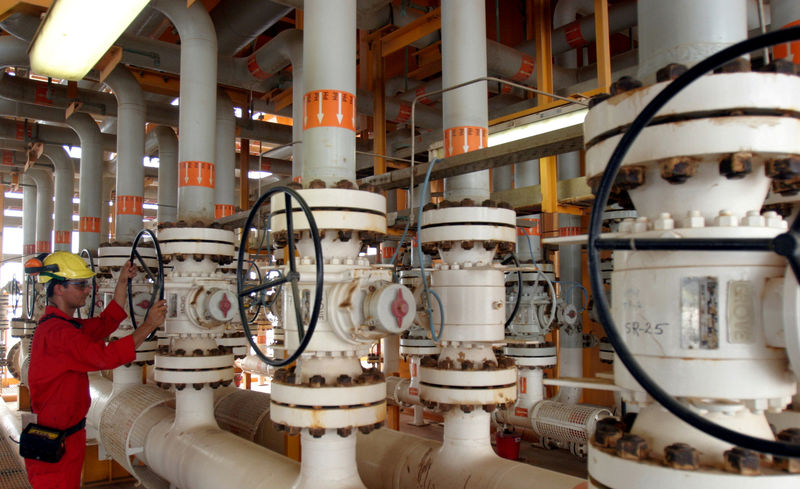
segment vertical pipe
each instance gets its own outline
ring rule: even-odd
[[[485,0],[442,0],[442,83],[445,88],[478,78],[487,76]],[[487,85],[484,80],[443,94],[443,129],[445,156],[452,156],[486,147],[488,139],[488,110]],[[460,201],[468,197],[479,204],[490,196],[488,170],[467,174],[445,179],[445,200]]]
[[[583,337],[582,324],[579,320],[575,326],[562,327],[560,331],[560,376],[565,377],[583,377]],[[582,283],[582,248],[580,244],[559,245],[560,257],[560,277],[562,294],[571,286]],[[580,156],[578,151],[558,155],[558,174],[559,180],[576,178],[580,176]],[[568,214],[559,214],[559,228],[560,235],[580,234],[581,217]],[[558,401],[571,404],[579,403],[581,388],[563,388],[559,388]],[[580,309],[582,298],[581,294],[574,291],[571,295],[571,303]]]
[[[215,180],[215,215],[216,219],[232,215],[235,209],[235,198],[234,194],[235,184],[235,140],[236,128],[233,103],[223,89],[217,91],[216,118],[216,154],[215,159],[216,163]],[[241,147],[242,151],[249,155],[249,148]]]
[[[33,168],[27,171],[35,182],[37,190],[36,195],[36,253],[49,253],[52,251],[51,242],[51,237],[53,226],[52,213],[53,215],[53,185],[52,176],[49,171],[39,168]]]
[[[115,185],[115,181],[113,178],[104,176],[102,180],[102,189],[101,196],[102,200],[101,205],[100,236],[100,244],[109,243],[110,229],[111,206],[109,204],[112,200]],[[111,163],[105,162],[104,165],[105,166]]]
[[[217,89],[217,41],[213,24],[202,2],[196,2],[187,8],[184,0],[156,0],[150,4],[166,15],[178,31],[181,40],[179,128],[179,159],[178,218],[193,225],[197,223],[208,224],[214,220],[215,210],[214,184],[215,178],[215,113]]]
[[[26,173],[22,176],[23,190],[23,216],[22,220],[23,232],[23,262],[27,256],[36,253],[36,218],[38,214],[37,209],[37,189],[36,184],[32,176]]]
[[[79,207],[79,249],[97,250],[101,240],[101,222],[103,201],[101,197],[103,168],[102,167],[102,138],[100,130],[92,117],[85,113],[75,112],[65,121],[80,137],[81,155],[79,189],[80,200]]]
[[[74,169],[71,160],[66,152],[61,146],[53,145],[45,145],[44,154],[54,165],[55,189],[54,224],[54,251],[71,251],[71,242],[73,227],[72,217],[73,213],[74,177]]]
[[[514,186],[514,179],[513,168],[511,165],[504,166],[492,169],[492,191],[495,192],[512,189]]]
[[[178,139],[171,127],[165,126],[157,126],[153,132],[158,141],[159,155],[158,190],[158,200],[157,221],[160,223],[177,221],[178,163]]]
[[[324,181],[329,187],[341,180],[355,181],[356,161],[355,157],[356,29],[356,0],[342,0],[336,3],[325,0],[306,0],[305,4],[303,53],[304,65],[303,135],[304,149],[302,176],[304,186],[317,179]]]
[[[747,38],[747,0],[675,0],[668,2],[660,0],[640,0],[638,4],[639,34],[639,78],[647,84],[655,81],[655,72],[669,63],[679,63],[690,67],[710,55],[721,50],[730,45]]]
[[[138,232],[142,229],[144,181],[144,168],[143,164],[145,127],[145,105],[141,87],[125,66],[118,65],[106,79],[106,83],[114,92],[118,104],[117,145],[116,212],[117,217],[115,224],[117,241],[124,243],[131,243]]]
[[[356,436],[355,432],[344,438],[331,432],[320,438],[315,438],[309,434],[307,430],[302,430],[301,435],[302,456],[300,476],[293,486],[294,489],[315,489],[323,487],[332,487],[351,489],[367,489],[361,481],[356,464],[352,462],[356,459]]]

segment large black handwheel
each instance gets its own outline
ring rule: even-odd
[[[18,281],[13,277],[11,284],[11,290],[9,291],[12,315],[13,317],[17,317],[18,312],[20,304],[22,300],[23,294]]]
[[[150,298],[146,307],[145,318],[155,302],[164,298],[164,284],[163,261],[159,243],[154,233],[146,229],[142,229],[136,236],[131,247],[130,261],[133,265],[137,263],[142,267],[148,278],[152,282]],[[138,251],[138,246],[141,240],[146,237],[150,239],[156,252],[157,270],[155,275]],[[135,317],[132,288],[132,281],[129,276],[127,283],[128,300],[131,322],[134,329],[139,328]],[[147,341],[151,340],[155,337],[157,330],[155,330],[147,337]]]
[[[91,282],[92,290],[90,298],[90,303],[88,311],[87,318],[94,317],[96,303],[97,287],[96,279],[96,275],[92,277]],[[84,248],[80,253],[81,257],[88,261],[88,265],[91,271],[95,273],[95,266],[92,254],[89,250]],[[80,309],[77,310],[80,316]]]
[[[26,274],[25,283],[25,299],[26,297],[25,310],[26,318],[32,321],[35,310],[35,304],[38,297],[38,291],[36,287],[36,278],[30,274]]]
[[[246,337],[258,357],[267,364],[276,367],[286,366],[295,361],[305,350],[311,339],[317,323],[321,306],[323,287],[323,270],[322,247],[318,229],[310,208],[302,197],[294,190],[287,187],[275,187],[263,194],[251,210],[243,230],[237,261],[237,292],[240,314]],[[284,359],[271,358],[262,353],[253,340],[244,300],[255,293],[280,286],[288,282],[292,296],[299,339],[299,347]],[[283,192],[285,196],[287,247],[284,259],[289,269],[287,273],[276,278],[265,277],[261,284],[247,287],[244,283],[244,256],[247,251],[248,237],[261,208],[272,196]],[[309,229],[314,246],[316,266],[315,279],[315,292],[308,324],[304,326],[298,282],[301,277],[296,268],[292,198],[300,206],[309,224]]]
[[[691,68],[668,85],[645,107],[622,137],[610,159],[596,194],[591,216],[587,249],[590,279],[598,317],[619,358],[634,378],[653,398],[674,415],[695,428],[715,437],[740,447],[783,457],[800,457],[800,445],[773,441],[750,436],[729,429],[699,416],[691,409],[678,401],[660,387],[638,364],[623,340],[612,317],[603,287],[599,254],[600,250],[728,251],[772,251],[787,258],[796,279],[800,282],[800,217],[796,218],[789,231],[771,239],[746,238],[704,239],[601,239],[602,215],[607,203],[613,183],[624,158],[635,139],[660,109],[684,88],[704,74],[740,56],[776,44],[800,40],[800,27],[794,27],[764,34],[733,45],[707,58]]]
[[[505,265],[512,263],[516,269],[517,287],[515,304],[510,315],[507,319],[504,325],[504,329],[508,329],[516,317],[520,307],[520,300],[523,287],[522,278],[522,273],[520,269],[520,265],[516,255],[512,251],[508,256],[503,259],[501,263]]]

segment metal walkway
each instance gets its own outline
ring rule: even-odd
[[[17,456],[18,446],[10,440],[7,433],[0,424],[0,488],[5,489],[33,489],[28,481],[24,466],[21,465]]]

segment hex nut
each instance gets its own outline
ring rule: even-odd
[[[680,470],[695,470],[699,468],[700,460],[700,453],[696,449],[685,443],[675,443],[664,448],[665,462],[669,467]]]
[[[715,69],[714,72],[715,74],[724,73],[734,73],[747,72],[751,71],[751,67],[750,62],[747,58],[739,57]]]
[[[760,474],[760,459],[757,453],[753,451],[744,449],[737,447],[728,450],[723,453],[724,461],[724,468],[726,471],[745,475],[756,475]]]
[[[660,172],[662,178],[672,184],[679,184],[683,183],[696,174],[699,165],[697,161],[689,157],[678,157],[668,158],[660,162]]]
[[[752,172],[752,163],[753,157],[752,153],[746,152],[738,152],[730,155],[720,161],[719,166],[719,171],[720,175],[724,176],[728,179],[741,179]]]
[[[616,454],[622,458],[632,460],[640,460],[648,456],[649,448],[647,441],[643,438],[637,435],[628,433],[629,434],[623,434],[622,437],[617,440],[616,447]]]
[[[611,85],[610,90],[612,96],[616,95],[632,90],[642,87],[642,82],[630,76],[623,76]]]
[[[671,63],[656,71],[656,78],[657,82],[661,82],[670,81],[675,79],[687,71],[688,69],[685,65],[677,63]]]
[[[763,72],[774,73],[791,74],[795,74],[795,67],[791,60],[785,59],[776,59],[761,67],[758,71]]]
[[[774,456],[774,464],[776,468],[792,473],[800,473],[800,458],[789,458]],[[800,428],[788,428],[778,433],[776,438],[780,441],[793,444],[800,444]]]
[[[608,417],[598,421],[596,425],[594,436],[594,440],[599,446],[609,448],[616,447],[618,440],[620,440],[624,433],[623,425],[620,421],[613,417]]]
[[[789,180],[800,176],[800,157],[796,156],[791,156],[786,158],[774,159],[766,161],[765,166],[765,175],[771,178],[782,180]]]

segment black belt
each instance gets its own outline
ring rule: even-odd
[[[84,417],[76,424],[64,430],[65,436],[69,436],[85,428],[86,422],[86,418]]]

